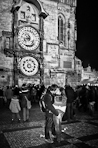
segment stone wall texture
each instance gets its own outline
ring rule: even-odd
[[[12,3],[13,0],[0,0],[0,36],[3,30],[11,31],[12,17],[12,15],[10,11],[11,11]]]

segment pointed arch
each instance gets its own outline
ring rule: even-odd
[[[58,39],[60,44],[61,42],[64,46],[66,43],[65,44],[66,40],[65,41],[66,34],[66,19],[64,15],[60,13],[58,16]]]
[[[32,0],[34,1],[30,0],[25,0],[25,1],[33,4],[39,9],[40,13],[39,15],[43,17],[45,19],[48,15],[48,14],[44,9],[41,2],[39,1],[41,0]]]
[[[41,0],[24,0],[24,1],[32,4],[36,6],[40,12],[39,16],[43,17],[44,19],[49,15],[44,9],[41,2],[39,1]],[[12,13],[15,9],[18,10],[21,6],[22,0],[20,0],[18,3],[14,4],[11,10]]]

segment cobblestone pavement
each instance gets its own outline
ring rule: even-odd
[[[55,142],[51,144],[45,143],[45,139],[39,136],[42,134],[43,136],[44,132],[44,115],[40,110],[38,106],[37,104],[37,106],[33,106],[30,112],[30,121],[28,122],[22,123],[24,122],[18,123],[17,120],[12,125],[11,120],[11,114],[9,109],[4,109],[0,110],[0,148],[57,148],[98,148],[98,119],[97,114],[93,117],[90,116],[86,114],[82,114],[78,113],[76,116],[76,120],[69,123],[65,122],[67,121],[62,122],[62,128],[66,128],[66,131],[62,133],[62,136],[64,140],[59,144],[55,143]],[[20,113],[21,115],[22,118],[22,113]]]

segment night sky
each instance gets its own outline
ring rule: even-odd
[[[98,9],[97,0],[77,0],[76,16],[77,26],[77,39],[76,56],[80,59],[81,59],[83,63],[83,67],[87,67],[89,64],[93,69],[98,70],[98,36],[97,38],[98,30]]]

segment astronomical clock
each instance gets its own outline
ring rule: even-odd
[[[25,56],[21,58],[20,57],[18,65],[22,74],[24,74],[26,76],[32,76],[38,73],[39,68],[39,64],[36,58],[35,58],[31,56]]]
[[[21,48],[27,51],[33,51],[39,47],[40,41],[40,37],[38,32],[34,27],[30,26],[23,26],[25,27],[21,27],[19,30],[18,35],[18,43]]]
[[[21,84],[18,85],[22,85],[23,82],[30,81],[30,79],[33,83],[35,79],[40,79],[41,75],[41,70],[40,65],[42,65],[41,60],[41,54],[39,54],[41,49],[39,48],[41,47],[40,44],[41,39],[39,31],[40,29],[40,33],[42,31],[40,27],[42,25],[40,25],[42,21],[40,23],[41,16],[41,12],[45,15],[44,11],[43,13],[42,5],[38,1],[30,2],[29,0],[25,1],[26,0],[19,0],[21,1],[16,1],[18,2],[14,4],[13,10],[14,22],[13,21],[14,27],[13,25],[14,30],[13,31],[15,35],[14,38],[14,44],[15,58],[16,62],[15,69],[17,69],[15,72],[18,81],[22,83]],[[39,8],[42,9],[42,10],[37,9]],[[38,8],[36,7],[39,6]],[[39,16],[40,13],[40,18]]]

